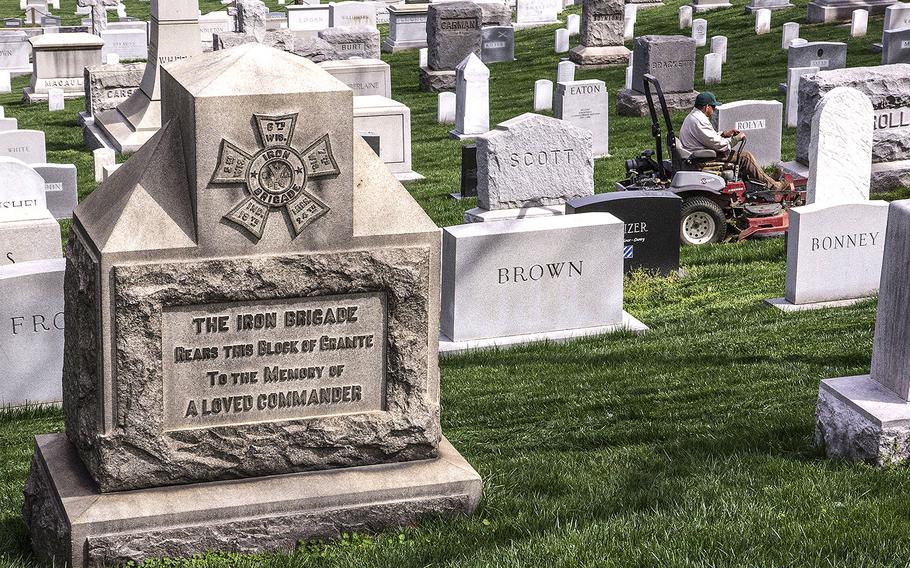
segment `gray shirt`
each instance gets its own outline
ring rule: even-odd
[[[685,119],[679,132],[678,143],[682,148],[691,152],[702,149],[709,149],[721,153],[728,152],[731,148],[730,139],[724,138],[715,130],[710,120],[700,109],[694,108]]]

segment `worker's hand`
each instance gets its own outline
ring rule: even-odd
[[[732,137],[731,141],[731,145],[735,146],[739,144],[740,142],[746,138],[746,137],[745,133],[738,131],[737,131],[735,135]]]
[[[730,129],[721,133],[721,136],[725,138],[730,138],[740,133],[741,132],[735,129]]]

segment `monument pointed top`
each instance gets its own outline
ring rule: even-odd
[[[475,53],[470,53],[456,68],[457,70],[462,71],[465,76],[471,76],[476,77],[485,76],[489,77],[489,69]]]
[[[218,50],[168,65],[165,71],[176,79],[188,92],[197,97],[285,94],[290,91],[303,92],[349,91],[347,86],[305,58],[256,43],[249,43],[226,50]],[[288,77],[294,77],[294,86],[287,84]]]

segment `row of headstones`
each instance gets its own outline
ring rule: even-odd
[[[2,330],[3,348],[0,352],[0,370],[5,378],[0,396],[0,406],[59,401],[62,397],[60,375],[63,357],[63,278],[66,260],[62,257],[61,227],[48,207],[48,198],[59,193],[50,191],[47,179],[38,174],[39,166],[27,164],[15,158],[0,156],[0,275],[0,295],[3,299],[4,326]],[[73,167],[71,182],[75,185],[75,172]],[[0,133],[0,140],[8,134]]]
[[[42,201],[56,219],[70,219],[78,199],[77,176],[76,166],[70,164],[53,164],[47,162],[45,133],[37,130],[18,130],[16,118],[0,118],[0,157],[18,160],[44,180],[45,196]],[[17,195],[17,178],[4,178],[0,185],[11,196]],[[0,117],[4,114],[0,106]]]

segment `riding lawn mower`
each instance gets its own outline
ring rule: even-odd
[[[704,149],[691,152],[677,146],[673,125],[660,84],[652,74],[644,74],[645,95],[652,123],[652,133],[655,139],[655,150],[646,150],[637,157],[626,161],[627,179],[616,184],[617,190],[665,190],[676,194],[682,198],[681,238],[683,243],[697,245],[735,239],[741,240],[751,237],[769,237],[783,235],[788,229],[788,208],[805,204],[805,180],[793,181],[790,191],[777,190],[741,177],[735,158],[745,147],[745,138],[726,156],[719,156],[712,150]],[[670,159],[664,160],[660,118],[666,124],[666,143]],[[662,115],[657,114],[652,89],[656,93]]]

